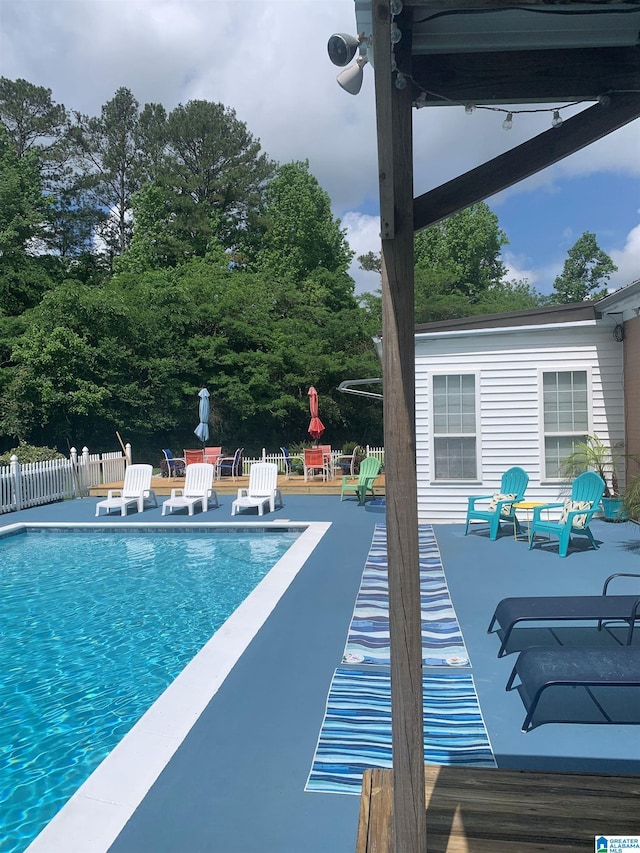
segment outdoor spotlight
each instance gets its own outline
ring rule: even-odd
[[[338,33],[333,35],[329,38],[327,46],[329,57],[332,63],[337,66],[345,66],[349,64],[354,57],[360,43],[360,39],[351,35],[343,33]]]
[[[344,90],[353,95],[357,95],[361,88],[363,80],[363,67],[368,61],[366,56],[361,54],[357,58],[356,63],[343,71],[336,77],[337,82]]]

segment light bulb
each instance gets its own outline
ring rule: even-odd
[[[465,104],[465,114],[470,115],[474,113],[476,108],[474,104]]]
[[[553,112],[552,127],[558,127],[562,125],[563,121],[562,117],[561,117],[558,109]]]
[[[392,44],[396,44],[402,39],[402,34],[396,23],[391,23],[391,31],[390,36]]]
[[[508,130],[512,129],[513,123],[513,115],[510,111],[502,124],[503,129]]]
[[[395,87],[400,90],[406,89],[407,84],[407,78],[401,72],[397,72],[395,83]]]
[[[390,7],[390,11],[393,16],[399,15],[402,12],[403,6],[402,0],[391,0]]]

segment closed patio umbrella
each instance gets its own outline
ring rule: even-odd
[[[198,395],[200,399],[199,406],[199,423],[194,432],[203,443],[204,446],[209,437],[209,427],[208,423],[210,414],[209,392],[206,388],[202,388]]]
[[[313,439],[319,439],[325,430],[325,428],[318,416],[318,395],[315,387],[311,386],[308,391],[309,401],[311,420],[308,428],[308,432]]]

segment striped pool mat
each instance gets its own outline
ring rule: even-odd
[[[386,535],[386,526],[378,524],[375,528],[350,626],[342,665],[336,669],[330,687],[325,714],[305,791],[360,794],[363,771],[370,767],[391,767],[392,738]],[[433,528],[429,525],[419,525],[419,549],[423,655],[423,665],[434,669],[423,670],[423,706],[426,762],[451,765],[495,766],[495,759],[480,709],[466,649],[449,594]]]
[[[423,666],[469,666],[469,660],[447,585],[438,546],[433,529],[430,525],[419,525],[419,555]],[[386,530],[384,524],[376,524],[372,542],[366,562],[348,634],[342,663],[390,665]]]
[[[347,666],[336,669],[330,688],[326,713],[305,791],[311,792],[337,793],[360,795],[363,771],[371,767],[391,768],[392,763],[391,700],[390,674],[377,668]],[[468,671],[447,671],[423,675],[423,697],[425,759],[428,763],[450,765],[497,766],[481,714],[472,677]]]

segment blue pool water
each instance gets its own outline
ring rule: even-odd
[[[297,537],[300,531],[149,531],[79,531],[39,530],[0,538],[0,659],[3,671],[0,683],[0,852],[5,853],[22,851],[282,556]]]

